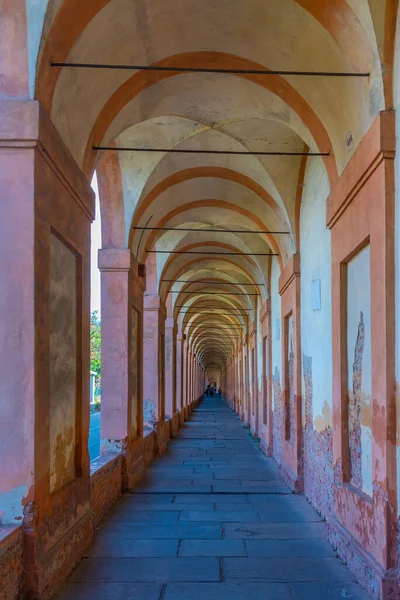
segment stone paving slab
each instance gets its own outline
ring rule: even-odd
[[[337,600],[345,598],[364,600],[368,598],[326,540],[326,526],[304,497],[292,493],[280,477],[279,468],[273,460],[261,454],[258,444],[221,399],[208,397],[194,413],[191,421],[187,422],[176,439],[172,439],[167,453],[153,462],[147,470],[146,476],[133,492],[125,494],[106,520],[96,531],[96,541],[73,574],[69,584],[58,600]]]
[[[178,493],[175,497],[175,502],[183,502],[189,504],[193,503],[194,504],[198,503],[211,504],[217,503],[224,504],[232,504],[238,502],[238,501],[243,502],[247,499],[247,493],[239,494],[195,494],[191,494],[189,493],[184,495]]]
[[[227,582],[213,584],[209,583],[185,584],[167,584],[162,600],[292,600],[290,588],[287,584],[269,584],[246,581],[246,582]]]
[[[335,558],[318,557],[318,559],[306,557],[270,557],[266,558],[229,558],[223,559],[223,569],[225,580],[234,579],[244,579],[275,582],[329,582],[336,583],[339,577],[343,582],[354,581],[348,570]]]
[[[281,494],[289,494],[291,493],[289,489],[285,484],[277,482],[255,482],[241,481],[240,483],[230,482],[220,482],[214,481],[212,485],[212,489],[214,493],[223,493],[246,492],[251,491],[253,494],[257,489],[260,493]]]
[[[302,512],[301,510],[289,512],[289,510],[284,508],[280,510],[278,509],[274,510],[264,509],[258,505],[258,512],[261,522],[294,522],[292,523],[301,522],[321,522],[321,519],[317,513],[313,515],[308,514],[306,511]]]
[[[241,511],[225,509],[226,510],[212,511],[184,511],[180,514],[179,521],[182,522],[187,521],[191,522],[192,521],[196,522],[200,521],[205,522],[211,521],[216,522],[259,522],[258,514],[256,511],[246,510]]]
[[[97,538],[102,539],[105,537],[120,537],[126,539],[222,539],[221,527],[217,524],[189,523],[179,523],[174,525],[170,525],[153,523],[125,523],[117,524],[113,523],[109,525],[107,523],[97,532]]]
[[[224,536],[228,539],[315,539],[326,538],[326,528],[324,523],[288,523],[226,523]]]
[[[155,511],[188,511],[192,510],[197,511],[207,511],[211,510],[214,504],[208,504],[202,503],[196,504],[184,503],[184,498],[182,498],[182,503],[164,504],[154,505],[152,509]],[[129,511],[138,511],[145,510],[149,507],[146,503],[142,503],[137,501],[129,505],[125,505],[122,512]],[[251,508],[250,504],[246,504],[247,508]],[[115,512],[119,512],[119,508],[117,508]],[[227,505],[223,505],[225,509]]]
[[[133,584],[105,583],[97,583],[90,582],[86,583],[70,583],[60,596],[58,600],[136,600],[140,597],[140,600],[159,600],[162,589],[162,584],[137,583]]]
[[[246,557],[246,549],[243,540],[182,540],[179,547],[179,556],[186,557]]]
[[[335,552],[327,540],[281,540],[253,540],[245,540],[247,556],[256,558],[281,557],[335,557]]]
[[[186,581],[190,582],[203,581],[220,581],[220,566],[218,558],[108,558],[88,558],[83,560],[71,576],[71,582],[115,582],[119,583],[138,582],[149,582]]]
[[[350,582],[346,583],[301,583],[291,584],[291,591],[293,600],[350,600],[367,600],[370,598],[358,584]]]
[[[136,521],[141,522],[159,522],[172,524],[177,522],[180,515],[179,510],[171,511],[142,510],[130,511],[116,509],[108,518],[108,523],[131,523]]]
[[[96,544],[90,548],[86,555],[88,557],[94,557],[133,558],[170,557],[177,557],[179,541],[176,539],[125,539],[118,536],[109,536],[109,537],[98,539]]]

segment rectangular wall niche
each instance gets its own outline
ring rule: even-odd
[[[55,235],[51,232],[50,239],[50,397],[50,491],[55,492],[75,478],[76,417],[77,385],[77,256]]]
[[[371,309],[370,248],[368,244],[352,258],[347,266],[347,349],[348,407],[350,478],[350,483],[372,497],[372,430],[371,407]]]
[[[141,343],[139,322],[140,316],[137,310],[132,306],[131,313],[131,372],[132,376],[131,379],[132,383],[131,398],[131,436],[133,440],[137,437],[138,407],[139,390],[140,380],[139,381],[140,373],[139,365],[140,357],[140,347]]]
[[[286,367],[285,371],[286,375],[285,396],[285,440],[292,440],[293,426],[294,404],[294,351],[293,328],[293,320],[292,313],[285,318],[285,345]]]
[[[263,424],[267,426],[268,420],[268,362],[269,358],[268,357],[268,339],[266,335],[263,339],[262,354],[263,368],[262,366],[263,380]]]

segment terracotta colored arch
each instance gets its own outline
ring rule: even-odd
[[[207,279],[207,282],[211,282],[217,285],[221,282],[228,283],[235,289],[239,292],[243,289],[238,285],[221,278],[213,278],[211,277]],[[185,291],[191,285],[208,285],[200,280],[198,281],[189,281],[186,285],[182,286],[181,291]],[[166,288],[165,294],[167,298],[170,293],[175,282],[169,282]],[[258,291],[260,297],[263,296],[259,285],[254,286]]]
[[[133,217],[129,237],[129,244],[132,245],[132,237],[134,233],[133,227],[138,225],[144,213],[155,200],[165,191],[171,187],[192,179],[207,177],[217,178],[230,181],[242,185],[260,197],[276,214],[283,227],[286,227],[286,220],[282,214],[281,209],[267,191],[259,184],[249,177],[231,169],[223,167],[213,166],[195,167],[182,170],[177,172],[166,178],[153,188],[137,208]]]
[[[179,76],[177,72],[138,72],[121,85],[109,99],[100,112],[89,137],[84,156],[82,169],[88,177],[93,170],[98,151],[93,151],[93,146],[100,145],[113,121],[126,105],[139,94],[156,83],[169,78]],[[278,96],[294,110],[305,124],[309,130],[321,152],[330,152],[329,156],[323,157],[331,187],[338,177],[337,168],[329,136],[323,124],[309,105],[296,89],[287,82],[283,77],[276,75],[265,77],[261,75],[245,74],[238,74],[237,76],[253,82],[268,90]],[[154,64],[164,66],[172,66],[238,69],[265,69],[265,65],[237,56],[220,52],[201,51],[180,54],[168,57]]]
[[[188,295],[192,293],[194,297],[195,296],[199,294],[202,294],[201,290],[187,290],[188,286],[185,286],[179,290],[179,294],[177,294],[177,299],[180,298],[180,294],[182,294],[186,297],[182,298],[184,302],[191,299],[192,298]],[[236,296],[238,297],[234,297],[237,301],[242,303],[244,307],[246,301],[251,302],[250,296]],[[223,295],[224,291],[220,289],[219,295]],[[234,288],[239,289],[238,286],[233,286]]]
[[[50,113],[56,85],[62,69],[50,68],[50,61],[64,62],[76,42],[90,22],[111,0],[65,0],[61,6],[53,22],[40,55],[37,75],[36,96]],[[366,35],[356,16],[345,0],[293,0],[309,13],[326,29],[342,51],[346,54],[348,41],[348,32],[343,30],[343,23],[349,23],[352,31],[356,34],[356,39],[360,40],[360,45],[363,45]],[[387,8],[387,16],[393,11],[393,4],[397,5],[398,0],[388,0],[388,5],[392,6]],[[12,5],[15,11],[15,1]]]
[[[175,275],[175,279],[179,279],[180,276],[187,271],[190,266],[196,264],[200,262],[207,262],[214,261],[215,263],[215,258],[211,257],[204,256],[199,258],[188,261],[184,266],[179,269]],[[240,265],[231,260],[226,258],[221,257],[218,259],[233,266],[237,269],[244,273],[255,285],[256,283],[250,273],[246,272],[244,268]],[[165,268],[164,268],[161,275],[161,280],[165,273]]]
[[[385,19],[385,32],[383,54],[383,59],[384,67],[382,72],[384,88],[385,102],[386,111],[394,108],[394,64],[395,58],[396,36],[397,15],[399,4],[399,0],[386,0]]]
[[[96,167],[101,215],[102,248],[109,248],[116,247],[123,248],[126,244],[124,199],[123,192],[122,179],[118,153],[119,152],[113,151],[104,154]]]
[[[261,219],[260,219],[245,209],[233,203],[214,199],[216,200],[206,200],[194,201],[183,205],[171,211],[166,215],[157,223],[156,227],[163,227],[170,220],[179,214],[180,214],[189,210],[200,208],[209,208],[218,207],[235,212],[250,219],[261,229],[267,230],[268,229]],[[273,234],[269,235],[270,240],[269,242],[274,252],[279,254],[278,258],[279,262],[283,265],[282,257],[279,252],[279,248]],[[149,249],[154,245],[156,237],[160,232],[153,231],[149,236],[145,247],[145,251]],[[129,247],[132,247],[132,242],[130,237]]]

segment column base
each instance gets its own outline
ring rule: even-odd
[[[38,537],[39,533],[35,521],[35,512],[37,508],[35,503],[30,503],[25,507],[23,524],[24,534],[24,546],[34,550],[30,556],[29,565],[25,561],[24,578],[25,597],[31,600],[49,600],[58,592],[94,539],[94,531],[92,514],[91,510],[82,516],[75,525],[70,528],[66,534],[60,538],[39,557],[37,553]]]
[[[182,407],[179,412],[179,422],[181,428],[184,424],[185,420],[185,416],[184,407]]]
[[[162,456],[166,452],[170,438],[170,421],[160,420],[154,424],[155,442],[155,451],[157,455]]]
[[[98,525],[120,497],[122,492],[123,466],[123,454],[108,453],[103,455],[91,463],[91,473],[90,484],[91,504],[94,528]]]
[[[155,450],[156,444],[155,439],[155,434],[154,430],[145,430],[144,435],[144,462],[146,467],[152,462],[155,455]]]
[[[122,488],[124,491],[133,489],[143,476],[145,468],[145,462],[144,441],[142,437],[138,437],[124,448],[123,457],[124,458],[123,463]]]
[[[288,466],[282,462],[279,464],[281,475],[285,482],[292,491],[299,494],[304,492],[304,478],[297,475],[290,470]]]
[[[269,457],[273,457],[273,452],[272,447],[269,446],[267,441],[261,436],[260,447],[260,449],[265,455]]]
[[[342,559],[346,561],[350,569],[363,587],[368,591],[375,600],[400,600],[400,588],[397,580],[396,569],[386,570],[375,560],[343,526],[333,515],[328,521],[329,541],[336,550]]]
[[[180,415],[179,411],[176,411],[173,415],[171,421],[171,436],[172,438],[176,437],[179,433],[180,425]]]

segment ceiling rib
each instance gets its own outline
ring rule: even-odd
[[[187,73],[208,73],[231,74],[262,75],[269,76],[273,75],[294,76],[329,77],[370,77],[370,72],[352,72],[314,71],[288,70],[249,69],[206,68],[198,67],[178,67],[155,65],[140,65],[118,64],[93,63],[57,62],[53,61],[50,64],[51,67],[62,68],[93,69],[127,70],[146,71],[176,72]]]

